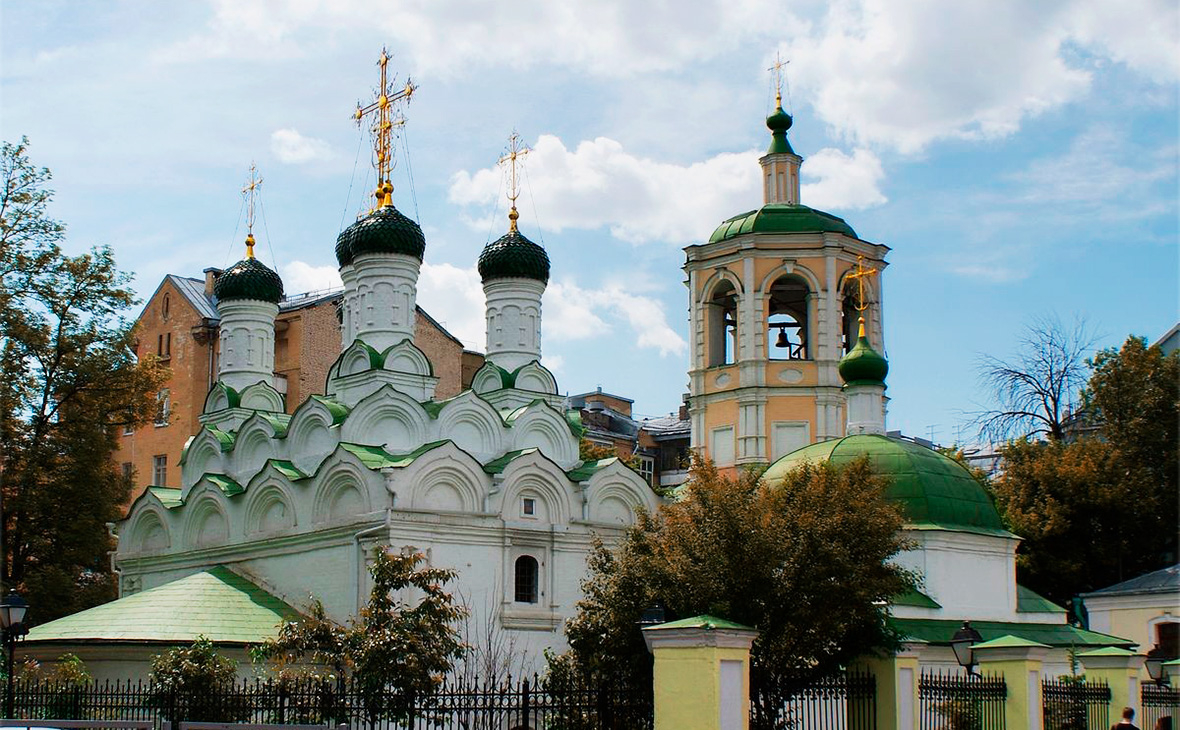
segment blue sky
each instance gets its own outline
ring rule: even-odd
[[[191,274],[241,258],[241,188],[253,160],[264,178],[260,257],[283,273],[289,292],[333,285],[333,240],[373,186],[366,141],[348,116],[376,84],[375,59],[384,44],[394,56],[391,68],[417,82],[395,174],[395,204],[423,224],[428,244],[418,301],[472,348],[483,349],[482,297],[473,265],[483,244],[507,228],[497,160],[514,128],[532,148],[521,203],[521,230],[547,247],[554,265],[544,313],[544,354],[564,391],[603,389],[634,398],[639,414],[673,411],[687,387],[687,294],[682,282],[683,246],[706,239],[718,222],[760,204],[757,158],[768,142],[763,120],[774,100],[767,68],[778,52],[788,59],[793,146],[805,157],[803,202],[845,217],[863,238],[893,247],[884,281],[891,427],[952,442],[981,401],[975,370],[980,353],[1009,355],[1033,315],[1085,316],[1107,347],[1134,333],[1154,339],[1178,321],[1180,9],[1170,0],[942,3],[934,0],[511,3],[335,0],[144,2],[0,4],[0,136],[10,141],[29,135],[33,160],[54,170],[55,215],[68,224],[71,248],[110,243],[144,295],[167,273]]]

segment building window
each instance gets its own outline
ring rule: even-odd
[[[635,466],[637,471],[650,486],[654,486],[654,471],[655,459],[650,456],[636,455]]]
[[[808,360],[808,300],[811,292],[805,281],[793,275],[787,275],[776,280],[769,290],[769,308],[767,314],[767,352],[770,359],[793,360]]]
[[[121,471],[122,477],[126,480],[130,481],[133,476],[133,464],[130,462],[123,462],[121,465]]]
[[[153,464],[153,480],[152,484],[155,486],[165,486],[167,477],[167,459],[166,455],[155,455],[152,460]]]
[[[515,563],[514,600],[519,603],[538,603],[538,586],[539,566],[537,560],[531,556],[525,555],[518,558]]]
[[[734,429],[731,425],[712,429],[711,434],[710,455],[714,463],[719,467],[732,466],[735,462],[735,448]]]
[[[158,335],[158,350],[157,354],[160,359],[170,359],[171,336],[171,332]]]
[[[134,427],[130,424],[124,424],[122,428],[122,436],[128,436],[134,434]]]
[[[157,396],[157,410],[154,421],[156,426],[167,426],[170,419],[170,395],[168,389],[162,389]]]
[[[522,499],[521,510],[522,516],[535,519],[537,517],[536,502],[536,498],[526,497]]]
[[[1174,658],[1180,657],[1180,623],[1176,622],[1164,622],[1156,625],[1156,643],[1164,652],[1167,657]]]
[[[165,295],[162,302],[162,317],[164,320],[168,320],[170,313],[170,295]]]
[[[737,347],[737,335],[736,312],[737,301],[736,292],[731,282],[723,281],[716,288],[707,305],[707,348],[708,356],[707,363],[709,367],[735,363]]]

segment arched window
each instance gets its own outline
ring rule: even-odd
[[[708,359],[706,364],[710,367],[735,363],[737,344],[736,308],[737,302],[736,292],[732,283],[725,281],[717,286],[707,305],[707,347]]]
[[[169,317],[170,313],[170,296],[166,294],[163,299],[162,304],[162,318],[166,321]]]
[[[515,601],[519,603],[538,603],[538,586],[539,568],[537,560],[531,556],[525,555],[518,558],[515,563],[514,590]]]
[[[860,301],[857,284],[853,281],[847,281],[843,289],[842,306],[842,340],[843,352],[847,353],[854,347],[858,338],[858,319],[861,314],[859,310]]]
[[[804,360],[809,358],[808,301],[810,289],[804,280],[788,274],[776,280],[769,290],[769,306],[767,316],[767,351],[770,359],[791,360]]]

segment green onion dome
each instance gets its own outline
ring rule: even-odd
[[[847,385],[883,385],[889,369],[887,360],[871,346],[862,329],[859,337],[854,347],[839,361],[838,370],[840,375]]]
[[[544,248],[528,239],[514,229],[503,236],[485,246],[478,260],[478,270],[483,282],[505,278],[527,278],[547,283],[549,278],[550,266],[549,258]]]
[[[358,256],[371,253],[385,253],[409,255],[422,261],[425,249],[425,239],[420,226],[397,210],[393,205],[384,205],[347,228],[338,237],[336,250],[339,263],[343,266],[351,263]]]
[[[251,256],[233,265],[220,274],[215,280],[213,286],[214,295],[221,301],[238,300],[257,300],[277,304],[282,298],[284,291],[282,280],[278,274]]]
[[[767,117],[766,124],[772,133],[772,142],[766,154],[795,154],[787,138],[786,134],[793,124],[793,118],[783,110],[780,104],[771,115]]]
[[[985,489],[962,464],[921,444],[874,434],[859,434],[805,446],[781,458],[769,467],[762,478],[768,485],[780,480],[803,461],[826,462],[841,466],[866,456],[873,473],[888,479],[885,498],[901,507],[907,526],[917,529],[958,531],[992,535],[1011,536],[1004,528],[997,511]]]

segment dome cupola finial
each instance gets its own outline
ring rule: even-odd
[[[775,99],[776,103],[775,110],[767,118],[766,123],[772,134],[772,140],[767,154],[795,154],[787,138],[786,134],[793,124],[793,117],[783,109],[783,88],[785,81],[785,75],[784,70],[789,61],[783,61],[777,53],[775,62],[768,70],[773,73],[776,92]]]

